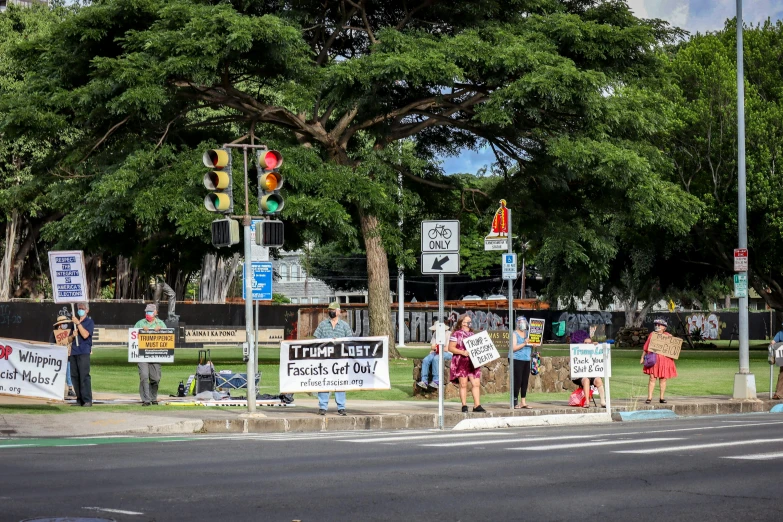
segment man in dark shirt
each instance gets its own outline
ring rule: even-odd
[[[89,304],[85,302],[78,304],[76,314],[73,318],[75,338],[69,358],[73,386],[77,397],[77,403],[84,407],[92,407],[92,397],[90,373],[90,355],[92,351],[93,334],[95,325],[94,321],[89,316]]]

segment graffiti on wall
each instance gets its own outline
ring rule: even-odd
[[[693,335],[701,334],[701,338],[705,340],[715,340],[719,339],[723,326],[720,321],[718,316],[714,313],[707,314],[701,313],[694,313],[686,317],[689,333]]]
[[[0,305],[0,325],[13,325],[22,323],[22,319],[21,315],[16,314],[12,312],[10,305]]]
[[[579,312],[577,313],[563,312],[557,321],[566,323],[566,328],[565,335],[569,335],[575,331],[582,330],[593,336],[602,335],[605,330],[606,325],[612,325],[612,316],[611,312],[595,311],[597,312]]]

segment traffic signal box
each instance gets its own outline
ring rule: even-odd
[[[212,243],[216,248],[228,247],[240,243],[240,235],[239,224],[236,220],[229,218],[219,219],[212,222],[211,227]]]
[[[256,244],[265,247],[270,247],[279,248],[283,246],[284,242],[284,223],[279,220],[267,220],[259,222],[256,226],[256,234],[255,238]]]
[[[282,155],[277,150],[271,150],[263,149],[258,151],[257,155],[258,173],[258,189],[259,211],[261,214],[271,216],[277,215],[284,207],[285,203],[280,190],[283,186],[284,180],[278,169],[282,165],[283,161]]]
[[[205,208],[211,212],[216,212],[230,215],[233,211],[233,195],[232,186],[231,155],[228,150],[221,148],[207,150],[203,156],[203,162],[206,167],[210,169],[204,176],[203,181],[204,187],[211,191],[215,191],[206,196],[204,202]]]

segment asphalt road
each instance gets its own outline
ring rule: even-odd
[[[276,521],[411,520],[434,521],[555,520],[781,520],[783,516],[780,481],[783,464],[783,414],[748,414],[564,428],[552,427],[469,432],[412,431],[169,437],[31,440],[0,440],[0,521],[15,521],[38,517],[89,517],[129,521]]]

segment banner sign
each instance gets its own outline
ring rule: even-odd
[[[56,303],[71,303],[84,302],[88,300],[87,293],[86,276],[83,252],[79,251],[49,251],[49,262],[54,301]]]
[[[487,331],[483,331],[468,338],[463,338],[463,343],[465,350],[469,353],[473,366],[477,368],[500,358],[500,354],[493,343]]]
[[[571,379],[576,379],[586,377],[604,377],[604,344],[570,344],[570,359]],[[606,376],[611,378],[611,367],[609,367]]]
[[[174,352],[175,334],[173,329],[162,329],[158,331],[146,330],[138,328],[130,328],[128,331],[128,362],[174,363]]]
[[[67,365],[67,348],[50,344],[32,344],[19,341],[0,338],[0,395],[9,395],[52,399],[62,401],[64,397],[65,381],[65,373]]]
[[[649,351],[663,355],[673,359],[678,359],[679,357],[683,341],[683,339],[654,332],[652,335],[648,349]]]
[[[532,346],[537,347],[541,345],[543,341],[544,332],[545,328],[546,320],[540,319],[531,318],[529,321],[529,332],[528,343]]]
[[[377,337],[355,337],[331,339],[318,339],[281,342],[279,376],[281,393],[369,390],[390,389],[388,354],[388,338],[384,336]]]

